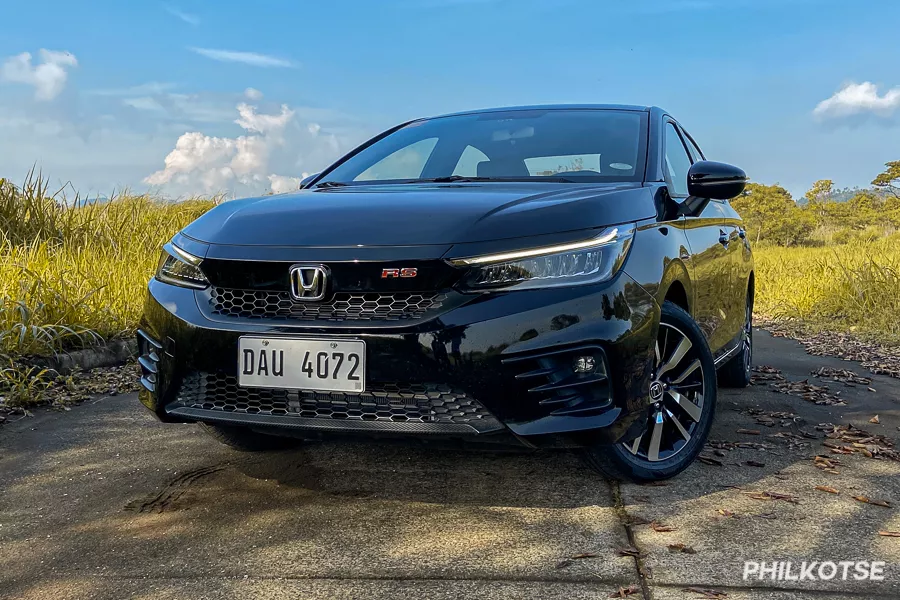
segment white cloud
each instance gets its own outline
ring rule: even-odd
[[[32,65],[32,55],[27,52],[8,58],[0,67],[0,81],[6,81],[30,85],[35,88],[35,99],[41,101],[52,100],[64,89],[68,74],[67,68],[77,67],[77,58],[69,52],[41,49],[39,52],[41,63]]]
[[[260,67],[279,67],[284,68],[295,67],[294,63],[286,59],[258,53],[193,47],[187,48],[196,53],[211,59],[224,62],[235,62]]]
[[[255,88],[249,87],[245,89],[244,94],[246,98],[252,101],[258,101],[263,98],[263,93]]]
[[[176,17],[186,23],[195,26],[200,23],[200,19],[195,15],[181,11],[180,9],[168,5],[163,7],[168,13]]]
[[[311,163],[318,169],[326,162],[339,156],[341,148],[345,146],[334,134],[324,132],[316,122],[301,126],[295,122],[295,111],[285,104],[280,107],[280,112],[271,114],[260,113],[256,106],[241,103],[236,106],[239,117],[233,121],[247,133],[234,138],[211,136],[195,131],[182,134],[176,142],[175,147],[164,159],[164,168],[144,178],[143,183],[185,193],[234,191],[238,187],[242,193],[257,193],[267,188],[278,193],[297,189],[301,178],[276,173],[281,168],[292,170],[301,164]]]
[[[285,125],[293,118],[294,113],[285,103],[281,107],[281,113],[277,115],[272,115],[258,114],[255,107],[245,103],[241,103],[236,106],[241,117],[233,121],[237,124],[248,131],[262,133],[277,133],[284,129]]]
[[[896,109],[900,108],[900,87],[896,87],[887,91],[884,95],[878,95],[878,85],[867,81],[859,84],[849,83],[845,85],[831,97],[821,102],[814,108],[813,115],[821,119],[835,119],[870,114],[888,118]]]
[[[297,190],[303,178],[275,175],[269,175],[268,179],[270,183],[270,188],[273,193],[278,194]]]
[[[162,94],[176,87],[175,83],[163,82],[157,82],[153,81],[138,85],[121,88],[111,88],[87,90],[83,92],[88,95],[95,96],[107,96],[111,97],[122,96],[156,95]]]

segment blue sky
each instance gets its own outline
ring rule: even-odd
[[[896,115],[900,114],[900,40],[885,24],[899,22],[900,2],[889,0],[593,0],[406,0],[306,2],[277,1],[239,2],[233,0],[153,2],[35,0],[7,5],[0,47],[0,175],[19,181],[34,163],[55,183],[71,182],[81,192],[106,194],[114,188],[156,189],[173,197],[222,189],[236,195],[289,187],[303,173],[315,171],[372,134],[408,118],[489,106],[567,102],[606,102],[662,105],[689,129],[710,158],[738,164],[756,181],[782,184],[799,197],[815,179],[832,178],[839,187],[867,185],[887,160],[900,160]]]

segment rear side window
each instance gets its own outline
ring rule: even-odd
[[[670,193],[674,196],[688,196],[687,175],[691,165],[691,160],[675,127],[671,122],[667,122],[665,129],[665,158],[666,168],[669,180]]]

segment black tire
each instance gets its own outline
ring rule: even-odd
[[[215,425],[207,423],[201,423],[202,429],[212,437],[221,443],[241,452],[260,452],[284,450],[296,447],[302,443],[299,439],[259,433],[246,427]]]
[[[744,325],[741,335],[741,349],[718,370],[718,381],[720,386],[732,388],[744,388],[750,384],[751,377],[753,340],[752,321],[752,297],[748,295]]]
[[[641,437],[626,443],[593,447],[585,450],[584,455],[588,465],[611,479],[639,482],[653,481],[671,478],[687,468],[696,458],[704,447],[714,418],[717,394],[716,372],[713,358],[704,335],[688,313],[671,302],[665,302],[662,309],[657,345],[657,356],[651,390],[655,396],[647,398],[647,429]]]

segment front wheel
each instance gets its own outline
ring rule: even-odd
[[[626,443],[590,448],[585,453],[588,464],[605,475],[615,479],[639,482],[671,478],[689,466],[704,448],[714,416],[717,394],[715,364],[704,335],[688,313],[673,303],[664,302],[655,348],[654,368],[647,401],[648,411],[646,431],[640,436]]]

